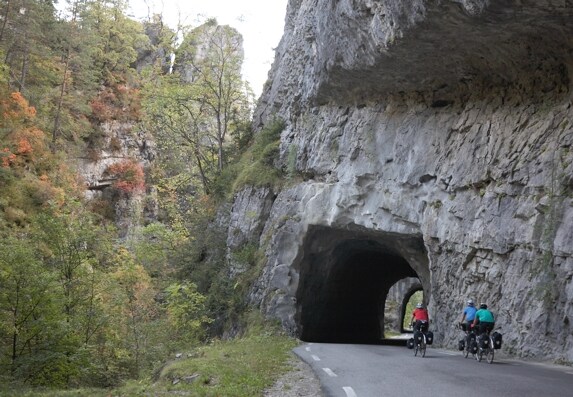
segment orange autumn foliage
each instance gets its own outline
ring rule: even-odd
[[[113,186],[119,190],[127,193],[140,192],[144,190],[145,186],[145,177],[142,165],[133,160],[125,160],[111,165],[106,169],[107,174],[116,179]]]
[[[107,87],[99,93],[97,97],[90,102],[92,113],[92,117],[99,122],[114,120],[124,121],[129,120],[135,120],[140,117],[141,103],[141,98],[140,91],[125,84],[118,84],[112,87]]]
[[[20,92],[14,92],[9,95],[9,97],[0,99],[0,109],[3,121],[0,121],[0,125],[1,125],[7,122],[22,121],[34,118],[36,114],[36,109],[29,105],[28,101],[24,98]]]
[[[3,116],[0,120],[0,129],[6,131],[6,139],[8,146],[1,149],[0,155],[2,167],[20,166],[26,163],[35,161],[34,154],[37,158],[43,156],[47,149],[46,137],[44,132],[32,124],[36,115],[36,109],[30,105],[20,92],[14,92],[6,97],[0,99],[0,112]]]
[[[2,149],[1,157],[2,155],[2,167],[17,166],[22,166],[26,164],[31,164],[38,165],[45,159],[48,148],[45,133],[41,130],[35,127],[28,127],[26,128],[18,129],[14,131],[8,136],[9,146]]]

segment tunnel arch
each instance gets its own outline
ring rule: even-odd
[[[321,226],[310,226],[306,234],[298,263],[299,280],[296,296],[296,322],[298,337],[305,341],[353,343],[377,343],[384,339],[384,305],[389,289],[398,281],[407,277],[418,277],[423,285],[427,285],[426,291],[429,291],[429,272],[427,255],[421,236],[374,231],[358,227],[338,229]]]
[[[410,288],[404,295],[401,306],[400,315],[401,333],[405,333],[412,332],[411,330],[404,329],[403,325],[407,307],[407,305],[412,296],[417,292],[420,291],[424,292],[424,304],[427,305],[427,295],[424,291],[421,283],[419,283],[410,287]]]

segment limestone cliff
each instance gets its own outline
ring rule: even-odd
[[[504,335],[505,352],[519,356],[573,363],[573,114],[571,84],[573,65],[573,1],[506,1],[289,0],[284,32],[267,85],[256,110],[255,125],[262,126],[275,113],[286,121],[278,167],[293,163],[300,178],[293,178],[290,187],[273,194],[248,189],[239,194],[233,208],[232,219],[241,219],[242,203],[256,204],[264,227],[254,229],[252,219],[243,233],[236,221],[229,233],[230,244],[237,238],[258,242],[266,254],[266,266],[250,298],[269,316],[280,319],[285,329],[305,340],[362,341],[383,338],[383,303],[392,284],[406,277],[420,277],[439,344],[452,347],[459,335],[455,328],[466,298],[487,302],[496,314],[498,328]]]
[[[125,121],[111,120],[102,123],[97,127],[101,130],[100,147],[96,149],[91,149],[92,156],[81,157],[76,160],[78,171],[86,183],[86,197],[97,211],[113,220],[118,229],[122,238],[126,238],[139,226],[144,224],[150,219],[156,219],[158,212],[154,189],[148,187],[143,191],[126,192],[113,188],[114,178],[110,176],[108,171],[111,166],[127,161],[132,161],[140,165],[144,169],[148,169],[155,156],[155,143],[148,134],[134,128],[135,121]]]

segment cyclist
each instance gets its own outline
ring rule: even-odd
[[[420,330],[424,332],[428,330],[429,319],[429,315],[427,310],[422,303],[418,303],[412,314],[411,324],[412,324],[414,331],[420,331]],[[426,329],[420,329],[424,327]]]
[[[469,332],[471,329],[477,310],[474,303],[472,299],[467,300],[467,305],[463,312],[462,318],[460,322],[460,323],[462,330]]]
[[[486,303],[480,303],[480,309],[475,313],[475,317],[473,323],[474,328],[477,329],[477,334],[480,335],[484,333],[488,333],[494,328],[495,324],[495,318],[492,312],[488,308]],[[480,328],[475,328],[477,324]]]

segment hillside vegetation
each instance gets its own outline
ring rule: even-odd
[[[246,247],[240,259],[253,270],[230,280],[223,229],[213,222],[221,205],[240,185],[278,184],[283,174],[272,165],[282,124],[278,121],[254,138],[250,126],[252,95],[240,72],[243,57],[241,36],[234,29],[211,20],[196,28],[180,27],[178,33],[165,26],[159,14],[142,23],[126,17],[127,1],[68,0],[65,16],[58,14],[52,1],[11,0],[0,3],[0,262],[0,387],[4,395],[66,395],[63,390],[75,390],[77,395],[131,395],[194,388],[199,395],[257,395],[281,370],[294,341],[247,317],[246,294],[255,277],[260,254],[257,247]],[[142,141],[154,150],[146,157],[125,149],[125,141]],[[89,187],[80,164],[103,168],[99,180]],[[129,203],[132,220],[127,227],[119,222],[121,201]],[[189,385],[183,378],[196,374],[198,379]],[[237,340],[219,340],[225,335],[237,336]],[[143,206],[157,208],[145,215]],[[183,358],[172,361],[178,351]]]

